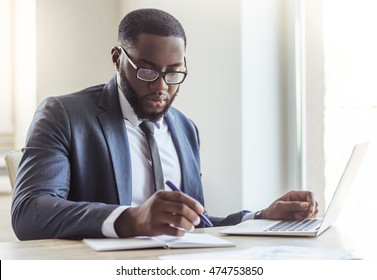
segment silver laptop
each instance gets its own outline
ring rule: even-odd
[[[222,234],[235,235],[265,235],[288,236],[318,236],[332,225],[335,221],[340,211],[343,202],[355,177],[363,159],[369,144],[369,142],[364,142],[366,143],[357,144],[354,148],[341,178],[324,216],[323,218],[306,219],[302,221],[262,220],[249,220],[234,226],[229,227],[221,231]]]

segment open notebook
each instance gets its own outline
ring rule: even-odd
[[[219,233],[233,235],[255,235],[300,236],[318,236],[332,225],[335,221],[340,211],[343,202],[355,177],[363,159],[369,144],[369,142],[364,142],[366,143],[357,144],[354,148],[341,178],[330,203],[323,218],[307,219],[300,221],[262,220],[249,220],[223,230]]]
[[[193,248],[216,247],[228,247],[235,246],[235,244],[229,241],[207,234],[186,233],[183,237],[178,237],[164,235],[153,237],[118,238],[108,238],[84,239],[83,242],[94,250],[99,251],[130,250],[135,249],[160,248]]]

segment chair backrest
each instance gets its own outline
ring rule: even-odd
[[[10,181],[12,189],[13,189],[18,167],[20,163],[22,155],[23,154],[21,150],[14,150],[5,154],[5,158],[4,156],[6,166],[8,171]]]

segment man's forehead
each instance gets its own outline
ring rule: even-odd
[[[183,53],[185,49],[184,42],[183,38],[178,37],[174,36],[164,36],[152,34],[142,33],[138,35],[136,45],[135,47],[139,50],[145,50],[143,49],[149,50],[154,48],[161,49],[169,49],[172,51],[183,51]]]
[[[183,60],[185,53],[184,41],[182,38],[171,36],[162,36],[142,33],[138,36],[138,40],[136,46],[130,50],[131,54],[135,56],[140,60],[151,61],[155,62],[159,64],[161,63],[171,65],[179,63],[183,64]]]

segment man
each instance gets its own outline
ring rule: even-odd
[[[143,9],[130,12],[119,25],[119,45],[112,49],[112,60],[118,73],[108,84],[95,86],[76,93],[46,99],[37,110],[29,130],[23,156],[17,176],[12,206],[12,224],[18,239],[110,237],[120,237],[144,235],[150,236],[164,234],[180,236],[198,226],[204,226],[198,214],[206,215],[201,180],[198,131],[195,125],[180,112],[171,106],[178,91],[187,74],[187,68],[185,56],[186,36],[181,24],[171,15],[157,9]],[[246,211],[232,214],[225,218],[207,216],[215,226],[230,225],[252,218],[287,219],[301,219],[317,215],[317,205],[311,192],[293,191],[275,201],[266,209],[254,213]],[[142,127],[145,120],[152,120],[163,171],[163,180],[173,181],[182,192],[174,192],[164,189],[163,183],[155,183],[152,169],[155,165],[145,136],[147,132]]]

